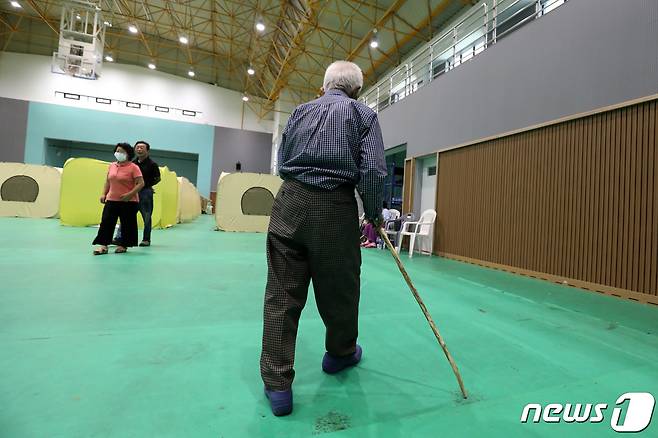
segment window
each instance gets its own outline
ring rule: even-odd
[[[542,0],[542,9],[541,13],[542,15],[547,13],[558,7],[563,4],[566,0]]]
[[[70,46],[70,55],[77,56],[83,56],[84,51],[84,47],[80,45],[71,44],[73,45]]]

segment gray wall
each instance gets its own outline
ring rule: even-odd
[[[25,158],[25,141],[26,135],[29,103],[26,101],[3,98],[0,97],[0,162],[24,162]]]
[[[379,116],[387,149],[407,142],[407,157],[420,155],[466,142],[518,129],[629,100],[658,93],[658,0],[571,0],[545,16],[522,27],[467,63],[441,76],[424,88],[381,112]]]
[[[151,158],[160,166],[166,166],[171,170],[175,171],[178,176],[186,177],[192,184],[197,185],[197,181],[199,158],[198,154],[159,150],[152,148],[151,151]]]
[[[214,138],[213,165],[211,179],[211,191],[216,191],[217,182],[221,172],[235,172],[235,162],[241,162],[243,172],[264,173],[270,173],[271,150],[272,144],[272,134],[221,127],[215,127]]]

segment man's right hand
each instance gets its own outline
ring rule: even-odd
[[[103,204],[105,204],[106,200],[106,195],[102,195],[100,198],[100,202]]]

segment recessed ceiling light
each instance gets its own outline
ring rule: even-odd
[[[189,70],[188,72],[188,76],[193,77],[195,76],[195,72],[193,70]]]
[[[251,67],[250,66],[247,70],[247,72],[249,75],[253,75],[255,74],[255,70]]]
[[[149,69],[154,70],[156,69],[156,65],[153,63],[149,63],[148,66]]]
[[[81,20],[81,16],[78,14],[77,13],[76,18],[77,20]]]
[[[242,98],[243,101],[245,102],[249,101],[249,97],[245,95],[243,95]]]
[[[13,0],[9,3],[15,8],[22,8],[22,6],[17,1]]]
[[[189,41],[187,37],[183,36],[180,36],[179,38],[179,42],[183,44],[188,44]]]
[[[266,28],[264,23],[260,20],[258,22],[257,20],[256,27],[257,31],[261,32],[265,31]]]
[[[107,27],[112,27],[112,24],[108,21],[104,21],[104,25]]]
[[[130,25],[128,28],[129,31],[134,34],[138,33],[138,28],[134,25]]]
[[[106,61],[109,62],[113,62],[114,60],[112,56],[108,55],[106,55],[105,58]]]
[[[372,33],[372,37],[371,40],[369,44],[371,48],[376,49],[379,45],[377,35],[377,29],[373,29]]]

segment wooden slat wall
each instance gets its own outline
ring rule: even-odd
[[[658,304],[658,121],[657,100],[646,102],[440,153],[438,174],[437,207],[438,215],[434,248],[440,254],[465,260],[486,262],[491,265],[514,267],[519,271],[546,274],[545,278],[560,280],[606,292]]]
[[[410,158],[405,160],[404,166],[403,187],[403,197],[402,214],[406,214],[413,211],[413,202],[414,190],[413,190],[415,174],[415,167],[416,167],[414,158]]]

